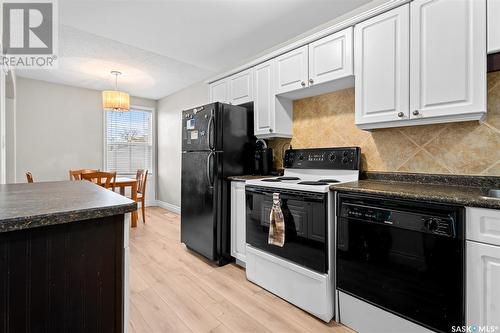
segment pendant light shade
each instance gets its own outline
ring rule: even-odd
[[[117,71],[112,71],[111,74],[115,76],[115,90],[103,91],[102,94],[102,101],[104,110],[119,111],[129,111],[130,107],[130,98],[128,93],[121,91],[117,90],[117,81],[118,75],[121,75],[121,73]]]

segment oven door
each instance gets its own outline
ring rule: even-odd
[[[256,186],[246,186],[246,242],[256,248],[288,260],[321,273],[326,273],[328,269],[328,243],[327,194],[260,187]],[[285,243],[283,247],[268,244],[268,239],[270,220],[270,214],[273,203],[273,193],[280,193],[281,207],[284,216],[285,226]]]
[[[449,332],[452,326],[461,326],[464,322],[464,304],[463,263],[464,253],[463,240],[459,235],[450,237],[408,229],[389,224],[375,222],[369,219],[346,217],[344,202],[348,201],[340,197],[337,224],[337,289],[391,312],[436,331]],[[386,217],[395,216],[399,211],[388,210]],[[405,209],[405,203],[401,201],[397,203],[397,209]]]

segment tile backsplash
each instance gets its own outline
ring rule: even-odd
[[[275,150],[275,166],[281,169],[283,152],[290,144],[295,148],[304,148],[342,146],[360,146],[362,153],[362,170],[381,171],[453,174],[486,175],[500,176],[500,72],[488,73],[488,116],[482,124],[477,121],[396,128],[375,130],[371,132],[360,130],[354,125],[354,92],[353,88],[294,101],[293,106],[293,131],[294,135],[292,139],[273,139],[268,143]]]

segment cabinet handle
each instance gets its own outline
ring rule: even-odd
[[[309,82],[311,85],[314,83],[314,80],[311,78],[310,77]]]
[[[302,88],[303,87],[307,86],[306,85],[306,84],[303,80],[301,83]]]
[[[413,113],[414,117],[415,116],[419,115],[419,110],[414,110]]]
[[[399,118],[403,118],[404,117],[404,113],[402,112],[400,112],[397,114]]]

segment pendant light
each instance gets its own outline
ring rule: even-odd
[[[111,74],[115,76],[115,90],[103,91],[102,94],[102,98],[103,108],[106,110],[116,111],[120,111],[124,112],[129,111],[130,107],[130,101],[129,94],[125,92],[118,90],[117,85],[118,76],[122,74],[121,72],[117,71],[111,71]]]

